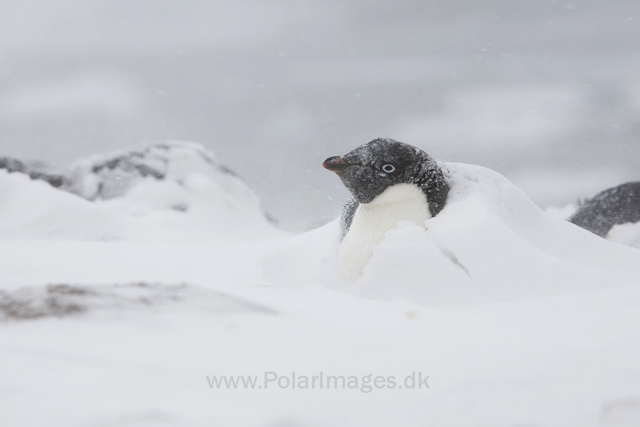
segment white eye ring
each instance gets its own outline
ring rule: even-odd
[[[382,170],[386,173],[393,173],[396,169],[394,165],[390,164],[385,164],[384,166],[383,164]]]

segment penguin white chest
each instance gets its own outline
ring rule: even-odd
[[[425,221],[431,218],[426,196],[420,187],[414,184],[398,184],[388,188],[369,203],[359,205],[354,215],[348,232],[343,239],[339,249],[339,258],[340,268],[343,278],[348,281],[356,281],[361,275],[362,271],[372,256],[374,246],[383,240],[387,231],[396,227],[399,222],[410,221],[426,229]]]

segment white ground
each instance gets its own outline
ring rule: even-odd
[[[193,217],[162,204],[140,208],[139,199],[126,198],[95,204],[15,174],[0,173],[0,306],[6,318],[0,323],[0,426],[408,426],[575,427],[640,425],[640,250],[601,239],[535,207],[521,191],[493,171],[465,165],[445,164],[453,188],[447,208],[427,222],[428,232],[408,223],[399,224],[376,249],[361,281],[349,286],[336,280],[337,221],[297,237],[276,232],[268,223],[249,222],[255,213],[208,206],[211,222],[227,221],[224,234],[206,223],[204,214]],[[269,382],[267,389],[211,389],[207,376],[256,375],[261,386],[266,371],[289,377],[328,375],[357,377],[357,389],[294,389]],[[414,372],[429,376],[429,389],[363,388],[367,375],[393,377],[399,386]]]

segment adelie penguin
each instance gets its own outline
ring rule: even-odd
[[[352,281],[357,279],[373,254],[373,247],[383,239],[387,231],[394,228],[400,221],[409,221],[424,227],[427,220],[437,215],[445,206],[450,187],[436,161],[420,149],[407,144],[390,139],[376,139],[342,156],[329,157],[323,164],[326,169],[335,172],[353,196],[344,207],[341,221],[342,237],[339,252],[340,267],[344,279]]]
[[[569,221],[598,235],[606,238],[610,230],[616,225],[640,222],[640,182],[629,182],[603,191],[597,194],[592,198],[580,204],[579,208],[569,219]]]

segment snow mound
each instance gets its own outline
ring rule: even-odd
[[[80,161],[73,166],[65,188],[68,192],[59,191],[41,181],[31,181],[28,176],[0,170],[0,237],[77,240],[192,241],[271,238],[282,235],[264,214],[257,196],[242,179],[216,161],[212,154],[198,144],[182,142],[171,142],[149,146],[140,150],[121,152],[106,156],[97,156]]]
[[[312,233],[324,233],[324,237],[300,237],[268,258],[267,277],[281,284],[309,283],[320,281],[365,296],[388,299],[400,298],[428,304],[461,304],[567,294],[640,283],[640,252],[605,240],[558,217],[542,211],[518,188],[501,175],[484,167],[440,162],[451,187],[447,204],[441,213],[426,222],[427,231],[412,223],[402,223],[387,233],[384,240],[374,248],[373,256],[363,271],[363,276],[354,284],[336,284],[335,275],[328,272],[328,265],[335,269],[335,253],[339,244],[337,224],[333,223]],[[296,267],[292,269],[283,261],[294,254]]]

